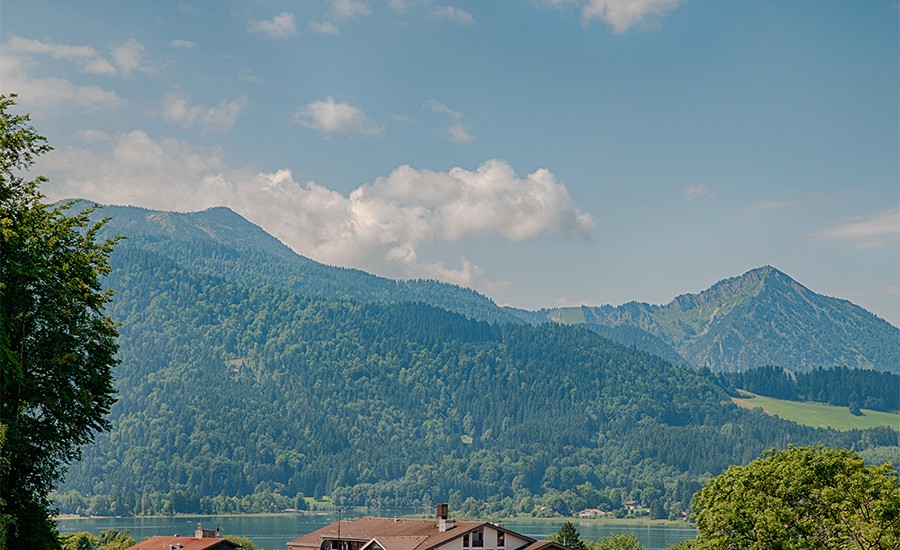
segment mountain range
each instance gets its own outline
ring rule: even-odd
[[[562,322],[583,323],[602,332],[614,327],[633,327],[669,346],[690,365],[709,368],[716,371],[742,371],[767,365],[778,365],[792,371],[805,371],[815,368],[845,367],[900,372],[900,329],[848,301],[815,293],[772,266],[763,266],[739,276],[721,281],[701,293],[680,295],[664,306],[633,302],[616,307],[609,306],[556,309],[548,311],[549,318]]]
[[[843,432],[803,426],[733,405],[729,381],[708,369],[693,368],[667,340],[670,334],[621,323],[604,325],[586,321],[570,327],[561,310],[526,311],[500,307],[472,290],[433,281],[394,281],[355,270],[326,266],[298,255],[230,210],[219,208],[188,214],[105,206],[93,215],[108,218],[103,235],[120,236],[105,283],[115,294],[107,313],[120,325],[120,363],[115,373],[118,398],[110,413],[111,430],[100,434],[71,467],[58,499],[62,512],[113,514],[263,512],[298,506],[304,496],[330,496],[343,506],[416,507],[441,501],[468,513],[571,513],[588,506],[623,511],[626,500],[639,500],[657,517],[680,517],[701,482],[729,466],[756,458],[764,449],[795,444],[822,444],[860,449],[896,448],[899,432],[888,427]],[[735,280],[715,290],[719,296],[745,295],[745,302],[730,307],[731,316],[766,292],[735,292]],[[653,307],[633,306],[665,328]],[[755,274],[763,280],[786,277],[769,268]],[[727,317],[720,307],[714,326]]]
[[[608,338],[660,356],[672,362],[719,371],[741,371],[774,364],[790,371],[805,371],[814,368],[844,367],[870,369],[900,373],[900,329],[849,301],[816,294],[774,267],[764,266],[719,282],[699,294],[683,294],[664,305],[631,302],[618,306],[605,305],[546,309],[534,312],[501,306],[471,289],[431,280],[391,280],[356,270],[323,265],[298,254],[267,233],[224,206],[190,214],[151,211],[130,207],[105,207],[103,215],[112,217],[106,234],[126,235],[131,239],[140,239],[146,249],[166,246],[167,242],[193,243],[170,252],[203,259],[204,269],[226,280],[277,286],[309,297],[346,299],[381,303],[420,302],[483,321],[541,323],[548,319],[566,324],[582,324]],[[254,270],[243,269],[237,257],[260,267]]]

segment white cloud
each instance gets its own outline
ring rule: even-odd
[[[433,17],[446,20],[463,25],[469,25],[475,22],[471,13],[455,7],[449,6],[441,6],[433,9],[431,13]]]
[[[23,38],[13,34],[5,45],[4,49],[27,57],[37,55],[48,55],[54,59],[60,59],[74,62],[84,72],[94,74],[117,74],[117,70],[92,47],[85,45],[68,45]]]
[[[99,112],[113,110],[123,107],[126,103],[116,92],[104,89],[96,85],[86,86],[79,86],[64,78],[54,77],[34,78],[28,72],[28,60],[20,57],[4,47],[0,49],[0,82],[2,82],[3,93],[19,93],[19,103],[23,109],[33,114],[50,115],[62,112],[82,111]]]
[[[93,59],[84,64],[83,71],[91,74],[108,75],[117,75],[118,72],[114,66],[108,61],[102,58],[96,58],[98,59]]]
[[[111,61],[105,58],[93,47],[85,45],[68,45],[23,38],[13,35],[3,47],[4,50],[18,54],[24,59],[29,59],[36,55],[48,55],[53,58],[72,61],[84,72],[92,74],[111,75],[120,75],[128,79],[136,72],[148,75],[156,74],[159,66],[151,60],[145,47],[133,38],[110,48]]]
[[[454,119],[458,120],[464,117],[462,113],[451,109],[444,104],[436,100],[431,99],[424,102],[422,106],[423,109],[428,109],[436,113],[447,115]]]
[[[243,68],[239,73],[239,78],[244,81],[256,84],[262,84],[263,80],[256,76],[251,68]]]
[[[340,33],[339,28],[335,24],[331,22],[326,21],[324,22],[309,22],[310,29],[319,34],[336,35]]]
[[[442,136],[456,143],[467,144],[473,142],[474,138],[469,131],[468,125],[461,122],[464,117],[463,113],[451,109],[444,104],[436,100],[430,99],[423,103],[422,108],[426,109],[438,114],[447,116],[458,122],[449,126],[439,128],[434,131],[435,134]]]
[[[169,42],[170,47],[182,49],[192,49],[197,48],[198,44],[194,42],[189,40],[179,39],[175,39]]]
[[[846,241],[858,248],[882,248],[891,246],[896,247],[900,244],[900,207],[866,217],[856,219],[850,222],[817,231],[814,236],[826,239]]]
[[[37,40],[23,38],[12,34],[5,46],[12,51],[19,53],[34,54],[46,54],[56,59],[79,60],[92,59],[99,55],[96,50],[92,47],[84,45],[68,45],[42,42]]]
[[[232,129],[239,114],[245,109],[249,102],[245,95],[231,101],[221,100],[217,107],[207,107],[196,105],[191,105],[183,95],[176,93],[170,93],[165,96],[163,102],[163,113],[166,120],[177,123],[186,128],[191,128],[197,123],[207,130],[223,132],[228,132]]]
[[[134,39],[129,39],[111,48],[111,54],[113,62],[121,76],[129,78],[136,72],[148,75],[156,74],[158,67],[153,61],[149,59],[148,51],[141,43]]]
[[[260,21],[251,21],[248,25],[248,30],[265,34],[271,38],[285,38],[296,34],[297,30],[294,15],[289,12],[282,12],[270,20]]]
[[[464,125],[459,124],[446,127],[443,133],[452,141],[456,143],[467,144],[474,141],[474,137],[469,132],[467,128]]]
[[[102,131],[91,129],[87,129],[83,130],[79,130],[77,133],[78,138],[83,142],[87,144],[112,141],[112,136]]]
[[[750,205],[743,208],[743,210],[751,212],[764,212],[799,207],[809,207],[825,201],[846,200],[847,194],[815,193],[805,193],[794,198],[784,199],[771,199],[758,202]]]
[[[717,194],[703,185],[690,185],[682,190],[682,196],[689,201],[694,201],[703,198],[709,198],[713,197]]]
[[[332,134],[337,133],[349,136],[371,137],[383,134],[384,128],[375,124],[362,110],[347,103],[336,102],[331,96],[323,100],[312,102],[302,107],[292,115],[295,122],[309,128],[318,130],[324,134]]]
[[[596,19],[602,20],[609,24],[617,34],[622,34],[634,26],[646,23],[650,19],[657,18],[676,8],[684,0],[590,0],[582,9],[582,20],[586,23]]]
[[[50,198],[79,197],[110,204],[129,204],[159,209],[189,211],[225,204],[259,225],[302,254],[322,262],[358,268],[392,277],[430,277],[470,286],[490,287],[485,271],[462,256],[455,267],[421,256],[427,244],[439,242],[452,243],[496,234],[514,243],[550,234],[565,238],[586,238],[594,227],[593,218],[576,207],[565,187],[546,169],[519,178],[508,164],[497,159],[486,162],[473,171],[457,167],[447,172],[435,172],[402,166],[371,184],[362,185],[346,195],[311,182],[299,183],[290,170],[262,172],[228,166],[220,149],[201,149],[177,140],[154,140],[142,131],[133,131],[109,141],[107,151],[97,152],[82,148],[60,150],[46,157],[43,167],[51,179],[45,190]]]
[[[348,19],[356,17],[368,16],[371,12],[366,0],[332,0],[331,5],[331,10],[335,17],[339,19]]]

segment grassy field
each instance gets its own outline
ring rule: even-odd
[[[762,396],[739,390],[744,397],[731,399],[739,406],[746,408],[762,408],[766,413],[805,425],[816,427],[830,427],[840,430],[861,429],[879,426],[889,426],[900,431],[900,414],[862,409],[863,416],[855,416],[850,414],[848,407],[841,407],[817,403],[789,401]]]

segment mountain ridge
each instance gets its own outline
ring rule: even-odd
[[[118,398],[109,415],[111,430],[99,434],[69,471],[61,493],[61,510],[97,515],[270,512],[296,506],[303,496],[332,496],[339,505],[411,507],[446,499],[456,510],[484,513],[483,502],[511,513],[574,513],[588,505],[621,510],[628,499],[639,500],[658,517],[681,517],[703,477],[787,443],[864,447],[897,445],[897,431],[887,428],[845,432],[799,426],[757,411],[741,411],[730,400],[728,382],[706,370],[689,368],[576,326],[499,321],[498,308],[473,310],[472,292],[447,285],[393,282],[296,258],[286,262],[252,245],[261,234],[224,210],[185,216],[124,209],[95,212],[98,217],[114,214],[104,231],[127,236],[113,250],[105,285],[115,293],[106,311],[120,327],[119,366],[115,371]],[[440,301],[493,318],[489,321],[439,307]],[[646,334],[620,326],[621,337]]]
[[[494,301],[472,289],[432,280],[393,280],[353,269],[325,265],[301,255],[227,207],[216,207],[193,213],[164,212],[134,207],[105,206],[94,215],[112,217],[103,234],[109,236],[141,230],[129,238],[142,240],[148,250],[159,250],[163,242],[190,242],[174,260],[189,263],[194,256],[205,257],[203,271],[229,281],[244,280],[246,273],[236,272],[234,259],[243,254],[259,265],[255,284],[276,285],[311,297],[349,299],[365,302],[421,302],[482,321],[536,324],[550,321],[582,325],[610,339],[664,357],[669,361],[717,371],[738,371],[774,364],[796,372],[818,367],[874,368],[900,374],[900,329],[847,300],[819,295],[769,264],[720,281],[698,293],[682,293],[663,306],[634,301],[619,305],[583,306],[576,308],[553,308],[531,311],[497,305]]]
[[[738,371],[769,365],[780,365],[790,370],[803,371],[818,367],[870,368],[900,373],[900,329],[849,301],[817,294],[774,267],[767,265],[718,282],[700,293],[679,295],[663,306],[630,301],[620,306],[584,307],[584,324],[602,326],[633,326],[659,338],[671,346],[690,364],[715,370]]]

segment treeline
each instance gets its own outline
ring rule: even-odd
[[[297,510],[307,510],[307,504],[302,494],[296,494],[292,498],[264,488],[249,495],[230,496],[223,494],[212,496],[206,495],[200,496],[195,492],[183,489],[164,492],[146,490],[138,492],[131,489],[115,489],[108,493],[86,495],[75,489],[70,489],[62,493],[54,493],[53,500],[59,513],[86,516],[118,516],[171,515],[177,513],[208,514],[220,515],[224,514],[277,513],[288,509]]]
[[[779,366],[766,366],[742,372],[726,373],[720,375],[735,387],[766,396],[795,401],[812,401],[853,408],[864,408],[874,410],[891,412],[900,410],[900,375],[891,373],[864,369],[844,368],[816,368],[809,371],[792,373]]]
[[[719,380],[709,372],[690,369],[615,343],[580,326],[491,324],[423,304],[362,302],[343,296],[306,296],[285,283],[275,263],[249,261],[224,244],[130,238],[114,252],[108,284],[117,293],[108,313],[120,324],[120,365],[116,371],[118,400],[111,409],[111,431],[100,434],[71,468],[57,498],[62,511],[103,515],[252,512],[299,508],[303,497],[331,496],[339,505],[409,509],[444,501],[474,514],[572,514],[587,506],[622,510],[625,501],[636,500],[654,516],[680,518],[700,482],[734,464],[749,462],[767,448],[811,444],[860,448],[898,445],[897,432],[888,428],[845,432],[805,427],[734,406]]]

